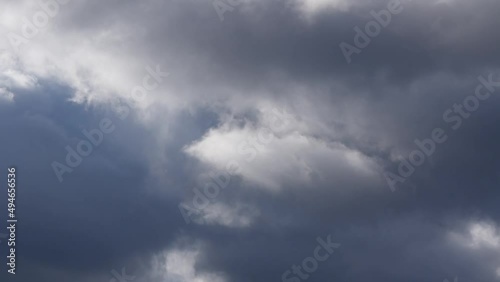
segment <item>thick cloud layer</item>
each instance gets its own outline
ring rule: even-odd
[[[440,281],[496,281],[500,279],[500,167],[498,134],[500,94],[499,0],[352,1],[330,0],[152,1],[46,1],[4,1],[0,25],[4,37],[0,58],[0,158],[3,170],[12,165],[18,169],[17,209],[18,213],[16,276],[6,273],[7,244],[0,235],[1,281],[231,282],[272,281]],[[7,211],[6,199],[0,196],[0,210]],[[6,223],[7,213],[0,212],[0,220]]]

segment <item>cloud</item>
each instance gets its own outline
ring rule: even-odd
[[[343,248],[314,272],[311,281],[438,281],[457,276],[464,281],[493,281],[498,278],[499,213],[498,106],[498,89],[456,132],[443,120],[442,113],[475,92],[478,76],[499,72],[497,0],[413,1],[348,65],[338,47],[341,41],[354,40],[356,26],[363,26],[373,18],[370,12],[387,6],[387,1],[244,1],[221,23],[211,2],[195,1],[72,1],[61,6],[58,14],[16,53],[7,44],[0,54],[0,128],[2,135],[0,155],[3,165],[16,165],[19,170],[19,243],[19,275],[6,281],[110,281],[111,271],[125,268],[140,281],[280,281],[282,272],[312,253],[316,238],[330,233]],[[436,126],[445,129],[450,139],[393,193],[386,185],[382,172],[397,167],[397,160],[415,149],[414,139],[427,138]],[[50,164],[67,158],[66,146],[74,147],[86,137],[81,132],[96,128],[104,117],[111,119],[116,127],[60,184]],[[200,213],[203,220],[186,225],[178,204],[192,204],[194,187],[202,190],[227,167],[236,169],[225,188]],[[0,34],[23,33],[23,16],[29,20],[43,8],[29,0],[7,3],[0,21]],[[132,96],[157,66],[167,75],[140,100]],[[129,115],[120,118],[126,108]]]
[[[0,88],[0,98],[5,100],[8,101],[13,101],[14,95],[14,94],[5,88]]]
[[[165,251],[161,254],[155,256],[154,261],[155,269],[153,274],[150,274],[151,278],[149,279],[159,279],[159,281],[163,281],[184,282],[192,281],[199,282],[223,282],[227,281],[222,274],[203,271],[197,268],[197,263],[205,250],[202,242],[191,242],[189,247],[185,246],[187,238],[180,239],[178,245],[171,248]]]
[[[337,9],[344,11],[349,7],[349,3],[348,1],[340,0],[331,1],[323,0],[301,0],[297,1],[299,4],[301,9],[306,13],[310,15],[322,10],[330,8]]]

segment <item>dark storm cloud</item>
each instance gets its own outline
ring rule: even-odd
[[[13,102],[0,102],[1,156],[3,165],[15,164],[19,169],[19,274],[7,281],[110,281],[110,271],[126,266],[135,273],[137,281],[164,281],[149,259],[172,248],[181,248],[201,242],[203,246],[194,266],[196,274],[219,273],[229,281],[281,281],[283,273],[312,254],[318,237],[331,237],[342,246],[312,274],[308,281],[440,281],[459,276],[461,281],[493,281],[500,263],[499,248],[473,248],[451,239],[453,233],[469,235],[471,223],[488,222],[499,227],[499,156],[498,111],[500,88],[455,132],[443,120],[442,113],[474,92],[479,75],[487,76],[498,69],[498,1],[474,0],[405,2],[404,10],[348,64],[339,47],[340,42],[353,43],[355,26],[363,27],[371,20],[370,11],[385,8],[387,1],[356,1],[346,9],[323,9],[310,14],[285,1],[250,1],[239,4],[221,23],[210,1],[152,1],[145,3],[133,1],[76,1],[56,18],[52,32],[62,38],[83,37],[109,31],[118,36],[97,46],[105,49],[117,39],[125,56],[169,67],[173,78],[155,97],[172,93],[189,104],[177,112],[165,110],[160,102],[146,109],[151,119],[142,120],[140,111],[121,122],[108,104],[84,105],[67,101],[73,94],[71,82],[43,80],[36,90],[10,88],[16,96]],[[252,220],[249,225],[236,226],[219,221],[203,225],[185,223],[177,204],[192,201],[192,186],[204,187],[203,175],[217,170],[216,162],[204,161],[199,157],[213,152],[225,155],[228,150],[210,146],[209,138],[225,132],[229,115],[240,123],[226,132],[236,132],[245,125],[260,126],[258,111],[267,103],[288,107],[295,118],[294,130],[312,146],[297,147],[283,135],[267,147],[276,151],[259,154],[255,162],[247,164],[257,176],[264,171],[281,189],[272,190],[243,176],[235,176],[209,207],[207,213],[225,206],[221,215],[238,218],[249,211]],[[445,128],[449,139],[392,194],[381,172],[398,166],[395,155],[407,156],[415,148],[414,139],[428,138],[435,127]],[[65,145],[77,146],[83,129],[94,129],[104,117],[111,118],[117,128],[60,183],[49,164],[65,160]],[[380,167],[377,176],[362,173],[363,165],[348,167],[345,160],[328,154],[334,149],[358,153]],[[309,161],[306,181],[294,170],[285,167]],[[185,152],[197,144],[209,144],[197,155]]]
[[[209,59],[209,65],[198,64],[200,76],[221,80],[219,71],[229,76],[229,80],[247,80],[254,81],[264,79],[268,72],[282,71],[306,82],[315,77],[326,78],[338,75],[348,80],[350,76],[371,76],[377,71],[386,71],[390,75],[408,82],[413,77],[443,70],[454,72],[467,72],[472,69],[496,65],[498,35],[494,31],[500,24],[491,14],[498,9],[498,1],[483,1],[477,2],[455,1],[436,4],[432,1],[413,2],[403,1],[404,11],[394,16],[388,27],[381,32],[361,54],[353,56],[353,64],[348,66],[338,46],[343,41],[353,44],[355,25],[363,28],[372,18],[370,10],[379,11],[388,5],[384,0],[368,5],[359,5],[348,11],[335,11],[319,13],[311,23],[304,20],[297,9],[287,1],[274,1],[270,2],[254,1],[241,4],[235,11],[228,13],[227,21],[219,22],[211,5],[194,1],[171,1],[166,3],[152,3],[155,9],[138,6],[132,2],[125,2],[119,10],[129,17],[129,24],[139,23],[152,28],[149,33],[141,35],[139,42],[130,42],[139,47],[151,50],[150,57],[169,58],[180,63],[192,57]],[[86,23],[100,22],[107,18],[110,26],[114,23],[103,13],[94,14],[94,10],[114,9],[114,5],[92,4],[82,11],[78,10],[79,18]],[[173,51],[178,59],[171,58]],[[215,74],[206,72],[215,70]],[[85,13],[93,14],[85,17]]]
[[[137,124],[134,117],[122,122],[116,114],[108,109],[92,106],[86,107],[69,101],[71,90],[52,83],[43,82],[38,90],[17,90],[14,102],[1,104],[1,127],[3,132],[10,132],[2,138],[1,156],[4,164],[18,167],[19,184],[18,199],[19,235],[18,260],[25,265],[18,270],[15,281],[25,281],[37,278],[46,281],[63,279],[64,275],[76,281],[82,277],[98,275],[107,277],[112,269],[119,269],[126,265],[138,268],[137,257],[142,259],[138,262],[146,263],[149,255],[169,245],[174,235],[185,224],[177,211],[178,199],[152,197],[148,191],[166,188],[146,180],[152,169],[147,162],[146,148],[151,145],[151,135]],[[76,147],[80,140],[86,140],[82,133],[83,129],[89,130],[97,127],[100,120],[105,117],[112,119],[117,129],[111,134],[105,136],[103,142],[70,173],[65,173],[63,182],[59,182],[51,166],[52,161],[64,161],[67,153],[65,146]],[[192,125],[190,133],[183,127],[185,134],[179,129],[177,138],[187,140],[196,136],[196,125]],[[178,159],[182,156],[170,154],[172,163],[161,164],[167,168],[181,169]],[[170,186],[179,185],[176,174],[174,170],[162,173],[170,175]],[[189,122],[190,116],[184,116],[183,120]],[[179,181],[184,181],[179,173]]]

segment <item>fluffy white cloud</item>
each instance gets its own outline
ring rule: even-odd
[[[201,271],[196,268],[196,264],[202,252],[202,244],[198,242],[190,247],[189,248],[185,248],[178,246],[164,252],[164,253],[155,257],[156,271],[155,277],[160,277],[160,281],[183,282],[227,282],[222,273],[214,273]]]
[[[475,257],[480,261],[484,261],[484,267],[489,271],[496,274],[500,277],[500,233],[498,232],[498,228],[495,222],[480,220],[473,220],[466,226],[465,230],[448,232],[448,236],[450,240],[459,246],[463,247],[465,252],[467,252],[469,257]]]
[[[333,180],[333,184],[338,184],[347,178],[356,176],[357,179],[370,179],[375,182],[378,177],[378,166],[373,160],[356,150],[349,148],[338,142],[328,142],[302,133],[296,130],[303,128],[299,125],[299,121],[292,118],[283,121],[285,125],[279,130],[273,130],[271,123],[272,116],[262,114],[256,124],[246,123],[242,126],[231,120],[217,128],[211,130],[200,140],[189,146],[185,149],[187,153],[211,165],[217,170],[224,170],[231,164],[237,164],[239,174],[249,181],[272,191],[279,191],[286,182],[310,183],[314,180],[327,179]],[[332,174],[340,178],[331,179]]]

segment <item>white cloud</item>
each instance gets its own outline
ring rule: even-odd
[[[13,101],[14,95],[14,94],[5,88],[1,87],[0,88],[0,99],[6,100],[10,102],[11,101]]]
[[[301,133],[296,129],[303,129],[298,120],[290,120],[287,128],[280,132],[273,131],[267,125],[270,121],[262,114],[256,126],[248,122],[242,127],[231,119],[219,127],[208,132],[202,139],[187,147],[184,151],[205,163],[212,165],[214,169],[225,170],[229,163],[236,162],[240,168],[239,172],[244,179],[260,185],[273,191],[279,191],[286,180],[301,183],[310,183],[313,178],[330,178],[333,174],[343,180],[345,177],[368,178],[373,180],[377,179],[377,164],[367,156],[338,142],[329,142]],[[339,183],[338,179],[333,179],[332,184]]]
[[[156,263],[160,269],[157,270],[157,276],[162,277],[161,281],[182,282],[226,282],[226,280],[221,273],[214,273],[201,271],[196,268],[196,264],[202,251],[201,244],[197,242],[193,247],[187,248],[174,248],[164,252],[164,254],[157,256]]]
[[[472,221],[467,225],[466,230],[449,232],[448,236],[450,240],[467,250],[468,255],[476,258],[477,260],[484,261],[484,266],[495,274],[499,276],[500,270],[500,233],[496,224],[491,221]]]
[[[450,232],[450,238],[462,245],[474,249],[486,248],[493,249],[498,249],[500,252],[500,235],[495,224],[491,222],[481,221],[477,221],[475,222],[471,222],[468,226],[466,232]]]
[[[475,223],[471,225],[469,230],[470,234],[470,246],[478,248],[482,246],[487,247],[498,248],[500,245],[500,234],[498,234],[496,228],[493,224],[489,224],[484,222],[478,222],[480,223]]]
[[[298,0],[300,6],[303,10],[305,12],[309,14],[318,12],[319,11],[330,8],[342,10],[346,10],[349,6],[350,1],[344,0]]]
[[[11,53],[1,49],[0,54],[0,87],[6,89],[4,90],[15,88],[31,89],[36,86],[37,82],[36,77],[29,73],[25,71],[22,64],[17,60],[16,56]]]

